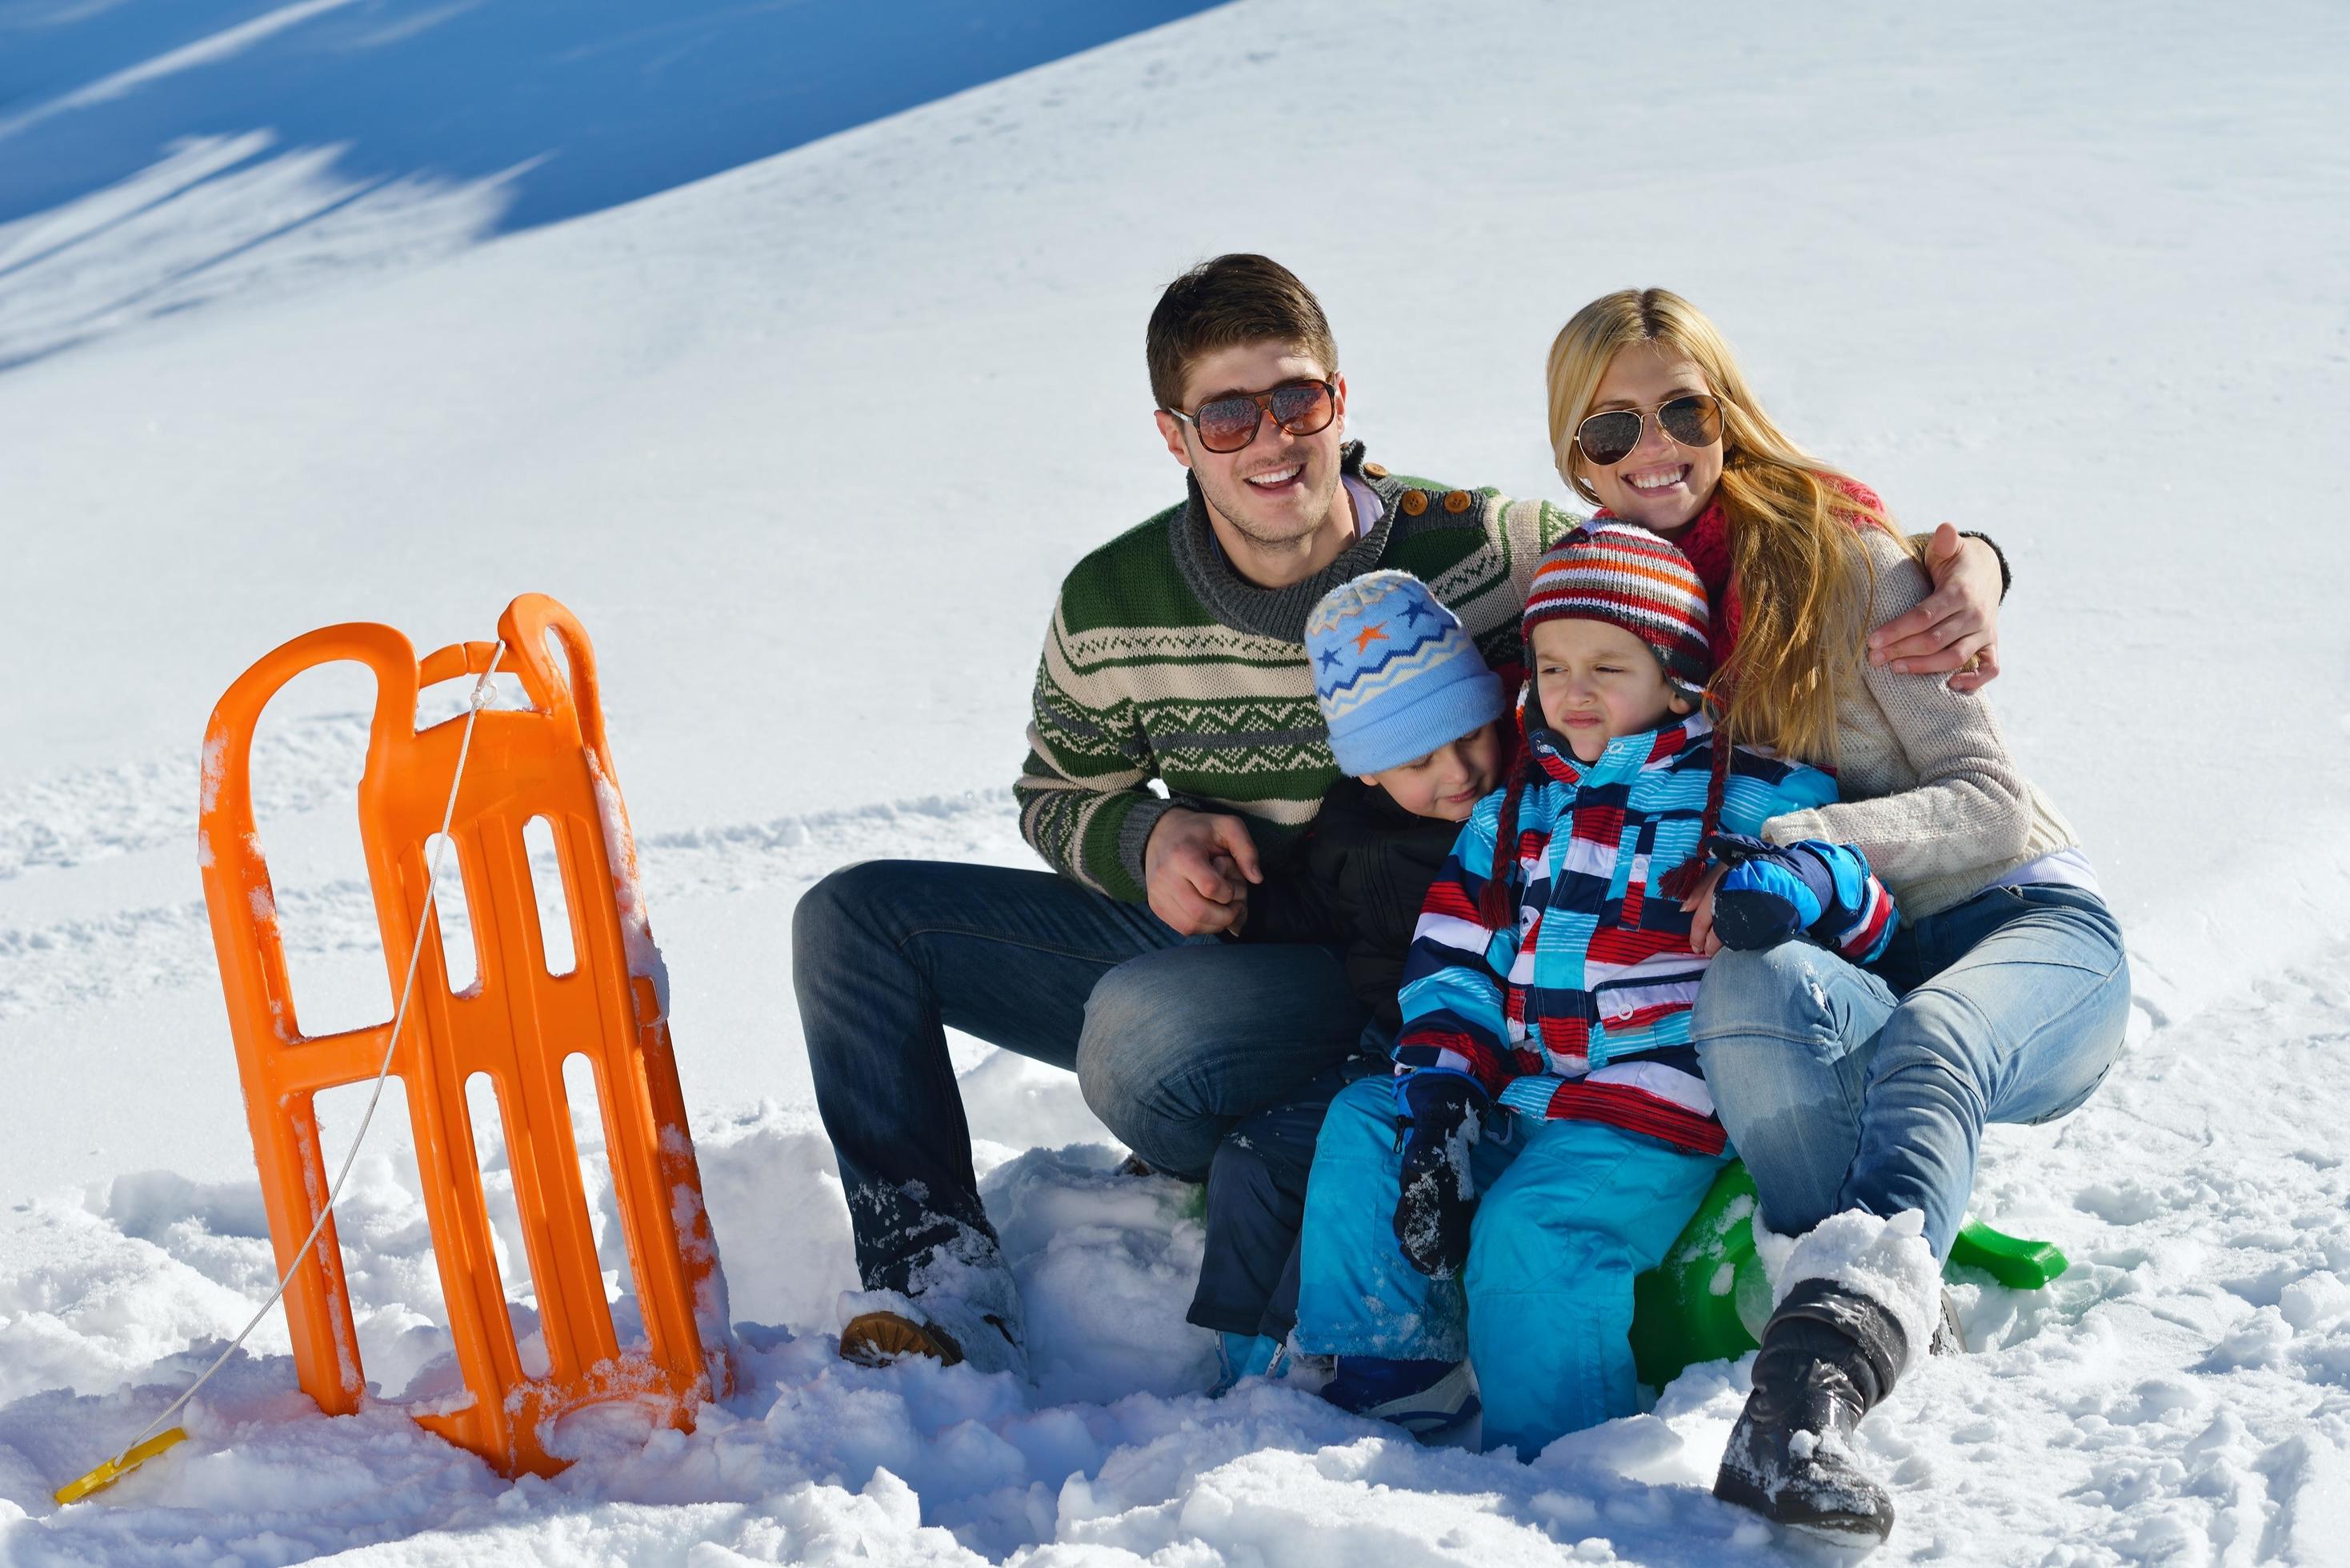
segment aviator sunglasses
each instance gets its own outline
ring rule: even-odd
[[[1328,381],[1299,381],[1283,384],[1265,392],[1239,394],[1210,400],[1191,415],[1172,409],[1163,410],[1194,428],[1205,451],[1222,455],[1241,451],[1253,441],[1264,414],[1269,413],[1277,426],[1291,436],[1315,435],[1331,423],[1336,409],[1335,385]]]
[[[1639,445],[1648,411],[1635,409],[1608,410],[1588,416],[1576,429],[1575,441],[1586,459],[1597,467],[1608,467],[1625,459]],[[1666,400],[1653,410],[1663,431],[1677,443],[1693,448],[1711,445],[1721,433],[1721,408],[1715,397],[1702,394],[1687,394]]]

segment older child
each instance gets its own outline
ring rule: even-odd
[[[1557,1436],[1638,1409],[1629,1341],[1635,1277],[1661,1260],[1723,1163],[1725,1139],[1689,1042],[1689,1013],[1705,967],[1681,902],[1716,829],[1751,836],[1767,819],[1833,801],[1834,783],[1818,770],[1721,745],[1699,705],[1710,669],[1707,595],[1686,557],[1646,530],[1604,522],[1573,533],[1540,559],[1522,623],[1534,673],[1519,710],[1526,753],[1503,793],[1479,805],[1429,895],[1407,963],[1396,1076],[1357,1083],[1338,1095],[1323,1130],[1307,1198],[1297,1344],[1306,1353],[1374,1358],[1444,1368],[1467,1357],[1483,1397],[1486,1439],[1530,1458]],[[1810,933],[1859,960],[1881,950],[1892,929],[1892,908],[1857,855],[1824,843],[1762,856],[1806,888],[1822,867],[1830,896],[1803,909]]]
[[[1387,569],[1357,577],[1326,593],[1309,613],[1305,639],[1317,700],[1342,775],[1326,793],[1308,835],[1250,896],[1242,940],[1321,943],[1339,950],[1350,983],[1369,1017],[1362,1056],[1319,1077],[1284,1102],[1241,1123],[1218,1147],[1207,1184],[1205,1256],[1189,1321],[1218,1332],[1225,1382],[1266,1370],[1295,1317],[1297,1285],[1296,1241],[1316,1135],[1330,1100],[1347,1082],[1387,1070],[1400,1019],[1398,1002],[1404,961],[1423,898],[1475,804],[1500,785],[1508,753],[1498,722],[1507,712],[1506,691],[1454,616],[1410,573]]]

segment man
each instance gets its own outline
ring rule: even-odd
[[[942,1031],[947,1025],[1076,1073],[1094,1111],[1152,1168],[1197,1179],[1232,1122],[1277,1102],[1352,1052],[1365,1022],[1337,957],[1323,947],[1233,944],[1264,864],[1301,834],[1336,774],[1303,647],[1305,614],[1328,588],[1380,566],[1412,571],[1451,607],[1494,669],[1520,667],[1517,625],[1534,561],[1583,518],[1563,508],[1393,475],[1344,440],[1347,387],[1319,302],[1292,273],[1261,255],[1231,254],[1203,264],[1170,283],[1149,320],[1146,347],[1159,433],[1190,478],[1187,499],[1094,551],[1065,580],[1037,677],[1028,758],[1016,788],[1024,836],[1058,874],[923,862],[871,862],[837,871],[806,894],[795,917],[794,977],[821,1113],[839,1159],[866,1293],[846,1301],[841,1355],[862,1361],[909,1353],[1024,1371],[1020,1304],[977,1194],[965,1118]],[[1879,648],[1920,671],[1951,670],[1991,647],[2002,573],[1994,553],[1938,534],[1939,593],[1879,635]]]

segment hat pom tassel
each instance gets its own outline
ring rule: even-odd
[[[1707,793],[1697,844],[1690,858],[1665,874],[1659,881],[1659,890],[1669,898],[1685,901],[1697,891],[1711,865],[1707,847],[1719,827],[1721,813],[1725,797],[1732,747],[1728,736],[1718,727],[1713,732]]]
[[[1686,900],[1696,892],[1710,864],[1709,857],[1701,851],[1665,874],[1659,883],[1660,891],[1668,897],[1679,900]]]

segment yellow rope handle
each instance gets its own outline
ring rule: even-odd
[[[53,1498],[62,1507],[111,1485],[132,1469],[185,1439],[188,1435],[184,1428],[174,1427],[132,1447],[122,1454],[56,1490]]]
[[[376,1112],[407,1013],[425,928],[433,911],[433,895],[476,721],[489,701],[490,682],[506,649],[501,637],[473,692],[439,837],[429,865],[425,895],[395,1016],[369,1102],[342,1166],[310,1231],[267,1300],[220,1355],[120,1453],[52,1494],[62,1507],[114,1484],[125,1474],[188,1437],[183,1428],[172,1428],[151,1438],[147,1436],[182,1409],[239,1347],[281,1298],[331,1215]]]

